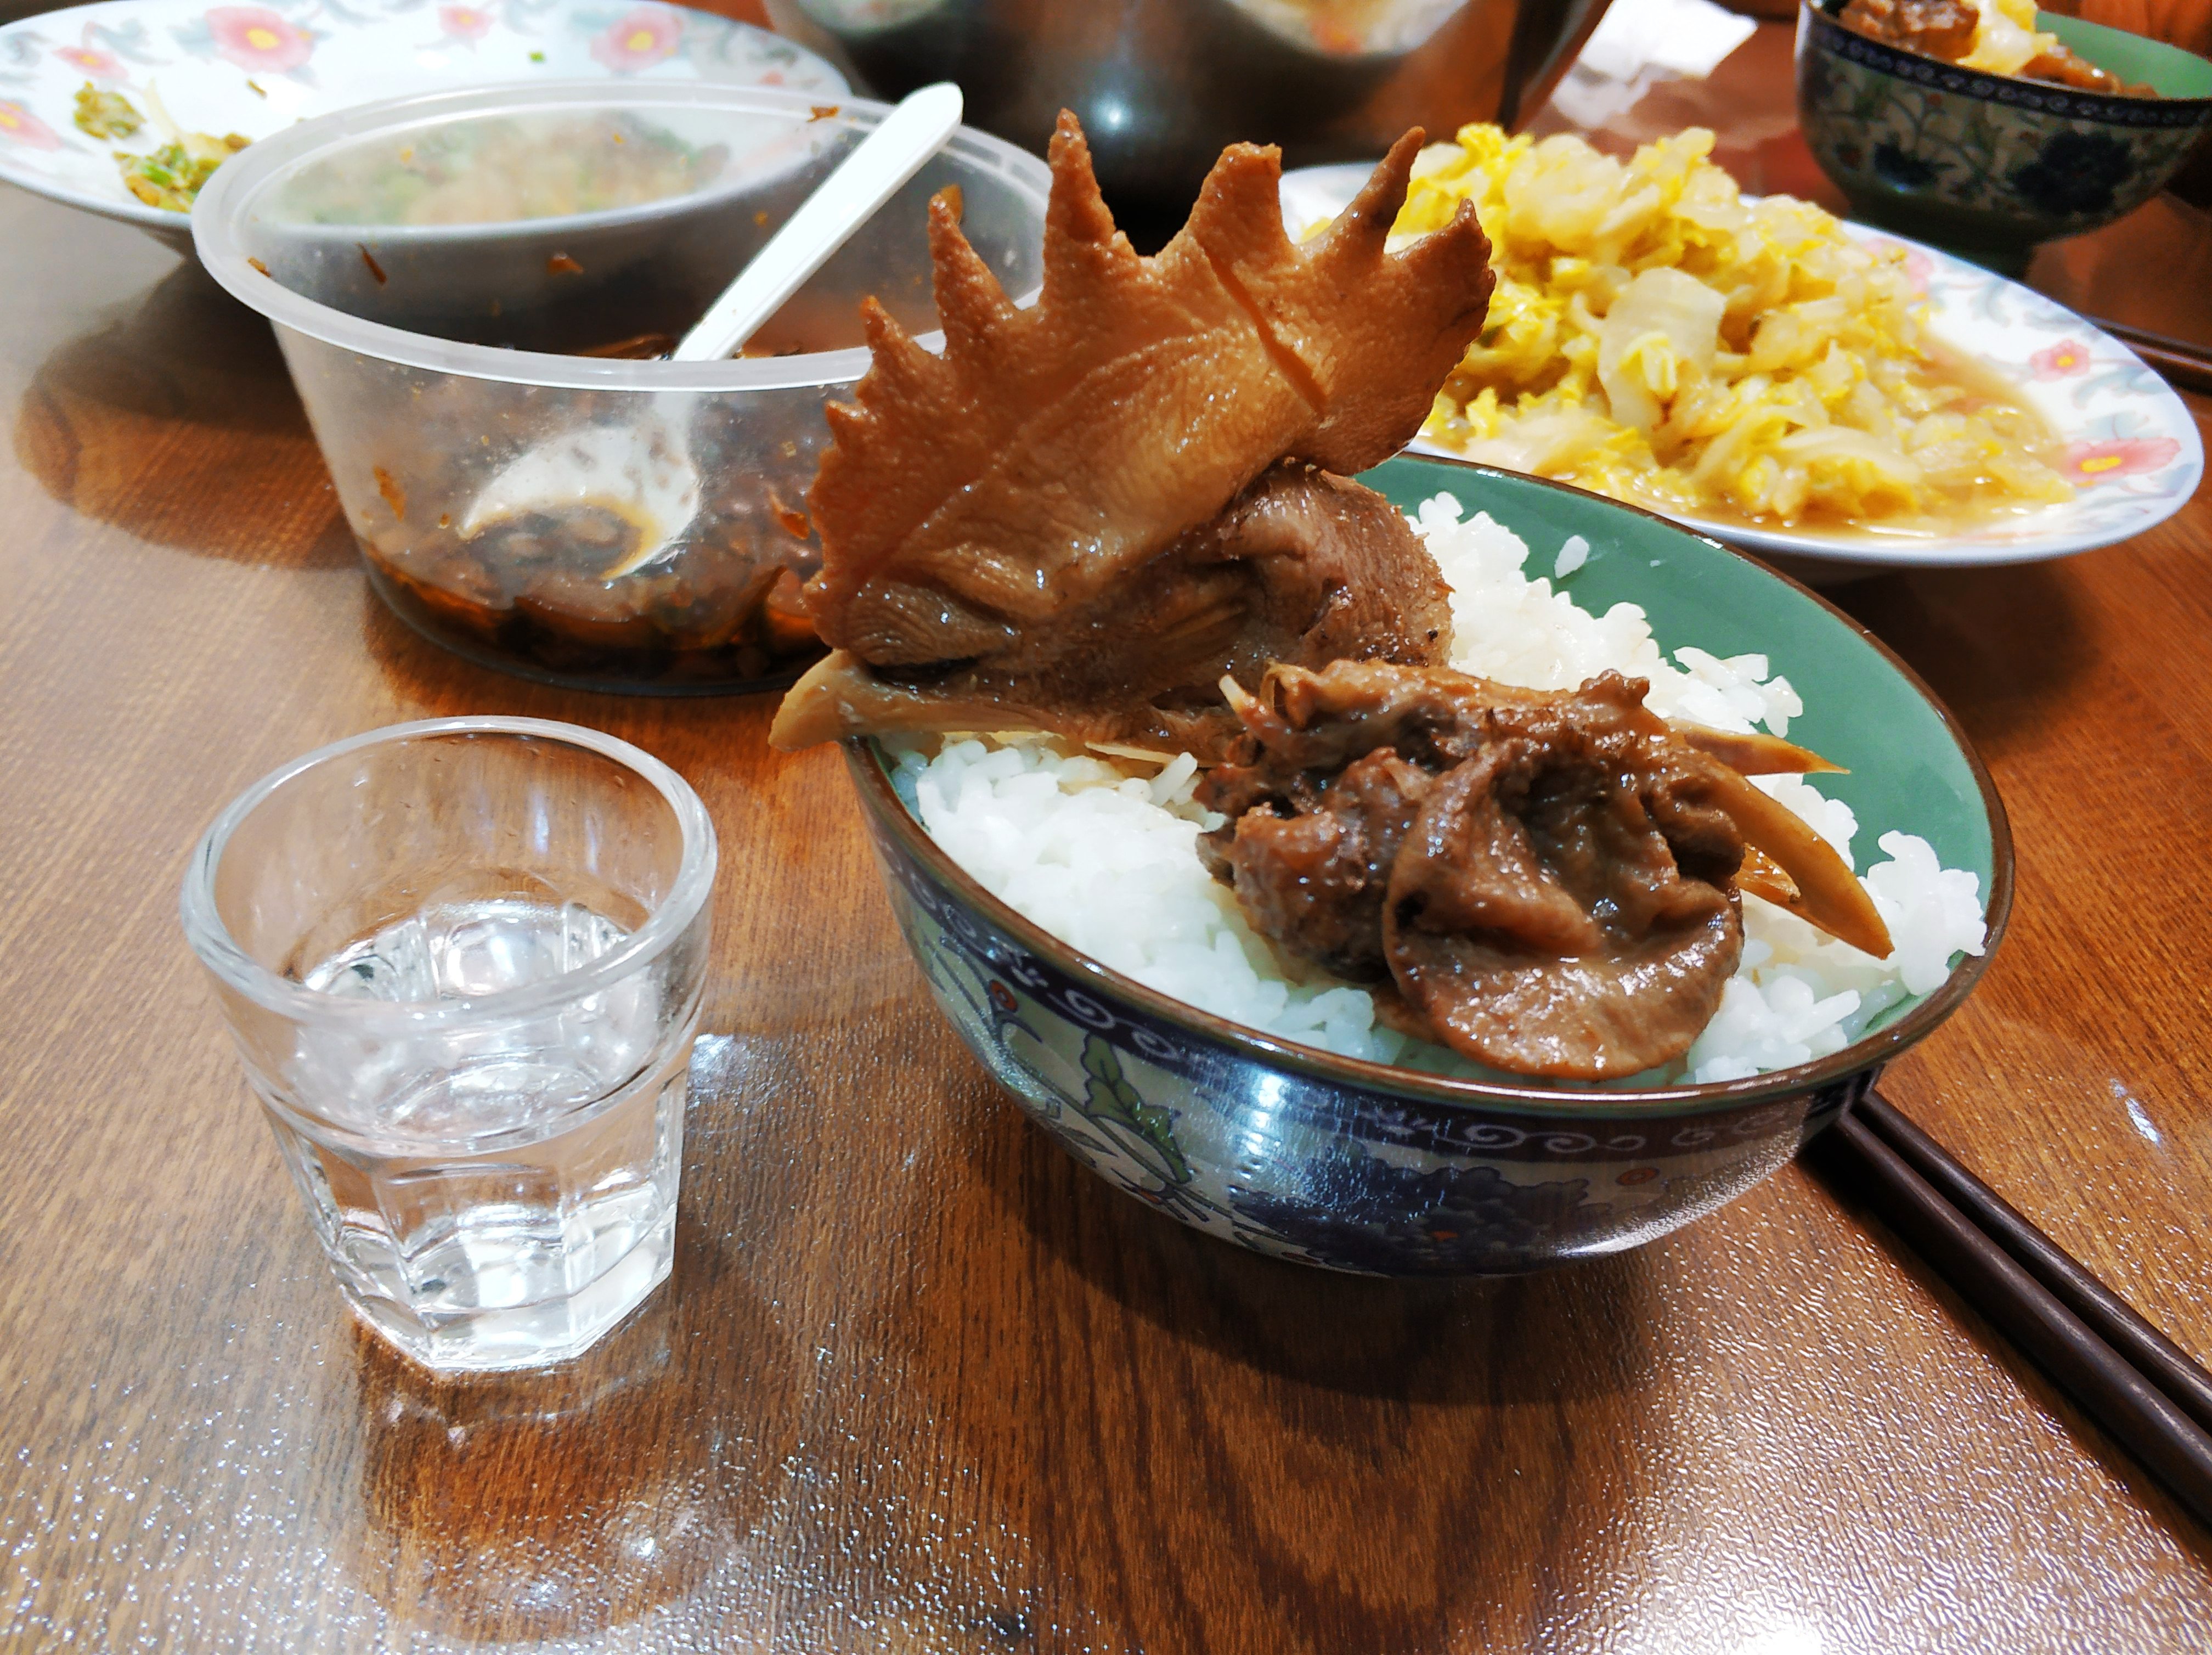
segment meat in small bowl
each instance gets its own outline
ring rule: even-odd
[[[2212,124],[2212,62],[2165,43],[2006,0],[1802,0],[1796,49],[1798,119],[1817,161],[1849,198],[1856,217],[1945,247],[2009,276],[2024,272],[2038,244],[2110,224],[2150,200],[2184,163]]]

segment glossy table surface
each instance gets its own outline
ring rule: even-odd
[[[1107,1190],[1034,1132],[952,1040],[897,938],[835,753],[769,754],[767,701],[631,701],[545,691],[459,662],[407,633],[373,599],[267,331],[149,240],[0,189],[0,988],[7,1053],[0,1088],[0,1646],[9,1649],[1475,1652],[2186,1651],[2212,1645],[2212,1539],[1880,1228],[1793,1166],[1722,1213],[1645,1250],[1537,1277],[1465,1286],[1380,1284],[1265,1262],[1191,1234]],[[392,1358],[348,1321],[175,923],[186,848],[226,799],[288,756],[399,718],[495,710],[600,725],[669,759],[705,796],[723,841],[714,977],[695,1072],[674,1280],[605,1346],[558,1377],[441,1385]],[[1935,685],[1983,749],[2012,813],[2021,873],[2012,933],[1973,1001],[1889,1075],[1889,1095],[2200,1359],[2212,1357],[2212,948],[2202,879],[2212,859],[2212,500],[2127,545],[2033,569],[1882,575],[1844,601]],[[2204,338],[2205,244],[2197,222],[2162,208],[2038,268],[2046,284]],[[1756,135],[1738,153],[1786,172],[1789,153]]]

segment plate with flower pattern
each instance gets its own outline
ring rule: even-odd
[[[1770,526],[1668,513],[1687,526],[1784,564],[1792,574],[1817,581],[1865,572],[1870,568],[1984,566],[2034,562],[2094,550],[2131,538],[2172,516],[2193,496],[2203,472],[2203,447],[2197,423],[2175,391],[2128,348],[2049,297],[1953,255],[1847,221],[1845,231],[1866,245],[1902,249],[1908,276],[1928,299],[1928,332],[1942,344],[2001,379],[2050,426],[2055,441],[2053,463],[2075,489],[2074,499],[1961,527],[1941,537],[1910,535],[1872,526]],[[1370,169],[1352,166],[1308,168],[1285,175],[1284,212],[1294,234],[1342,209]],[[1457,457],[1455,451],[1423,437],[1409,451]]]
[[[144,204],[126,189],[116,154],[143,155],[162,143],[156,105],[184,131],[258,139],[303,119],[381,99],[440,89],[591,77],[697,80],[775,87],[836,99],[850,89],[827,61],[763,29],[654,0],[276,0],[209,4],[206,0],[104,0],[31,16],[0,28],[0,179],[80,208],[139,225],[183,249],[190,246],[188,214]],[[85,90],[120,97],[141,123],[125,135],[78,102]]]

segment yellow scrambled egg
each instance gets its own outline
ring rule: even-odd
[[[2070,487],[2038,456],[2048,435],[2033,413],[1968,382],[1930,350],[1902,249],[1862,246],[1820,208],[1784,196],[1746,203],[1728,173],[1708,161],[1714,137],[1696,128],[1646,146],[1624,164],[1573,137],[1510,137],[1494,125],[1472,125],[1422,153],[1395,234],[1410,236],[1439,228],[1470,198],[1492,244],[1498,283],[1485,331],[1440,392],[1424,435],[1480,460],[1553,478],[1664,510],[1792,524],[1803,518],[1910,526],[2069,497]]]

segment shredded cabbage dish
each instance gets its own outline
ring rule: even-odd
[[[1746,202],[1730,175],[1708,160],[1714,135],[1695,128],[1644,146],[1624,163],[1566,134],[1534,142],[1480,124],[1422,153],[1395,233],[1410,236],[1443,227],[1463,199],[1475,202],[1498,277],[1486,328],[1439,393],[1423,435],[1472,459],[1560,480],[1667,512],[1792,525],[1806,520],[1921,532],[2070,498],[2072,489],[2045,459],[2052,439],[2041,420],[1933,346],[1902,249],[1863,246],[1820,207],[1781,195]]]

